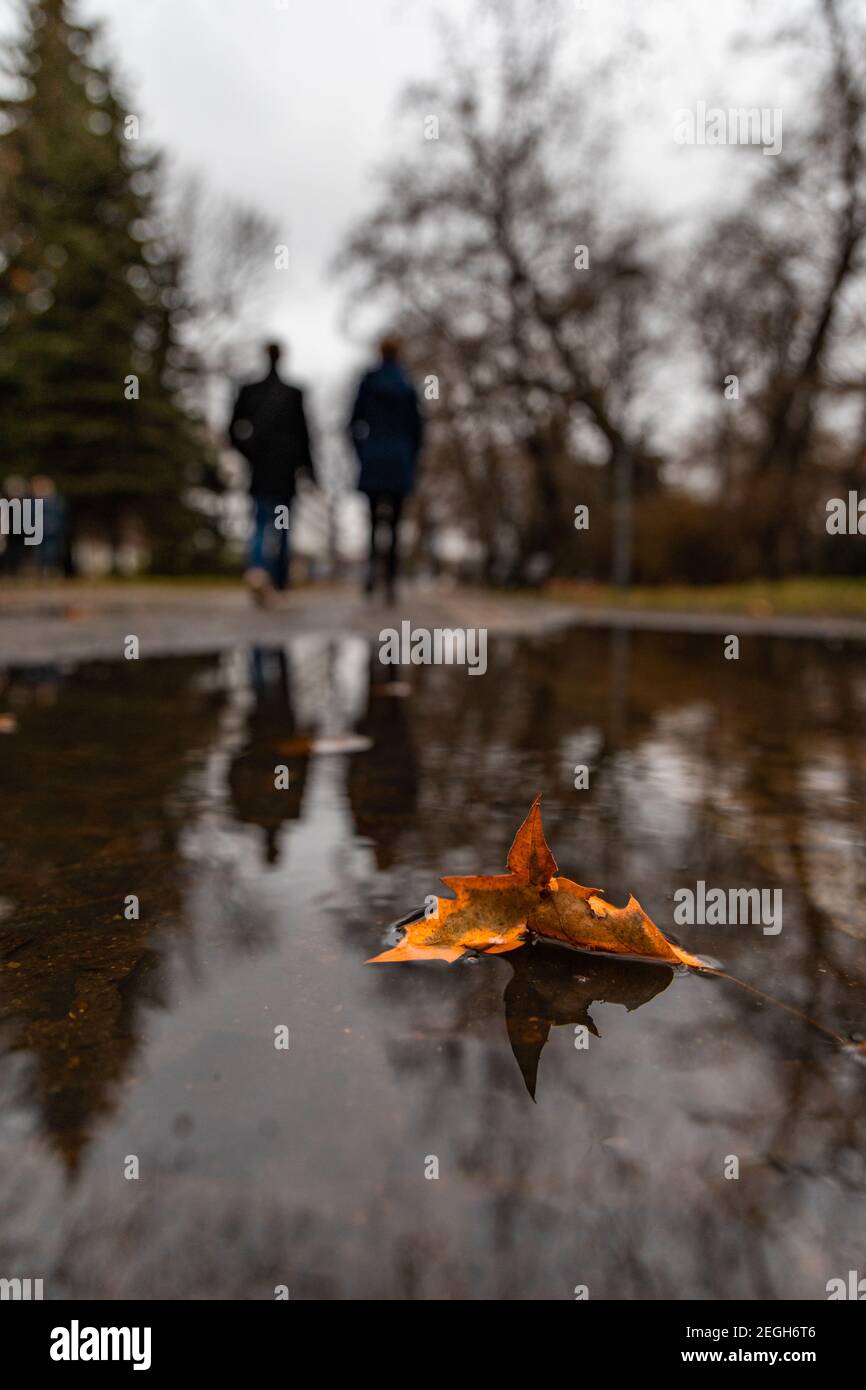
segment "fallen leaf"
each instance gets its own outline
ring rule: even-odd
[[[602,898],[600,889],[585,887],[560,876],[543,831],[539,795],[517,833],[507,859],[507,875],[447,877],[441,880],[456,896],[436,899],[436,911],[409,923],[401,943],[371,959],[370,963],[426,959],[456,960],[467,951],[495,954],[512,951],[533,936],[587,950],[651,959],[704,971],[706,965],[668,940],[631,896],[624,909],[615,907]]]

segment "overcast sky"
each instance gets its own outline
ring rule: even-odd
[[[329,266],[350,225],[370,207],[375,197],[374,173],[401,136],[396,100],[407,81],[434,73],[439,61],[432,20],[435,11],[466,16],[470,0],[273,0],[80,0],[83,15],[107,20],[111,48],[142,121],[142,136],[205,175],[210,183],[273,214],[290,249],[291,267],[271,299],[266,330],[290,341],[293,374],[319,391],[344,378],[360,356],[340,325],[343,287],[334,283]],[[630,180],[660,212],[711,193],[720,173],[718,162],[685,159],[671,137],[674,110],[702,99],[727,105],[781,106],[784,78],[767,57],[741,55],[732,63],[729,42],[733,34],[750,30],[757,9],[747,0],[571,0],[575,39],[616,53],[627,25],[638,22],[650,40],[625,89],[628,134],[624,151]],[[777,0],[761,0],[762,17],[787,11]],[[12,0],[0,0],[0,12],[8,29]]]

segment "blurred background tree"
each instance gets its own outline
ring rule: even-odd
[[[693,458],[701,452],[711,460],[730,552],[724,577],[820,572],[866,572],[866,560],[856,538],[829,540],[825,527],[825,500],[862,485],[866,471],[866,49],[866,13],[850,0],[817,0],[801,23],[771,38],[781,52],[819,55],[796,133],[776,159],[761,160],[752,192],[733,213],[705,229],[692,256],[689,314],[693,344],[717,393],[721,384],[720,362],[741,375],[742,394],[736,410],[716,407],[705,431],[693,438]]]
[[[565,79],[556,60],[562,34],[555,6],[505,2],[488,15],[478,12],[471,45],[450,29],[444,32],[442,81],[409,90],[406,99],[420,137],[427,112],[441,112],[442,130],[387,170],[381,204],[354,233],[344,254],[357,302],[378,297],[399,322],[420,375],[436,373],[439,399],[429,410],[435,424],[425,469],[425,524],[444,526],[450,517],[464,517],[488,579],[522,582],[541,579],[574,563],[574,504],[589,504],[595,517],[589,543],[604,545],[599,520],[616,506],[623,471],[641,497],[658,489],[658,468],[636,390],[657,336],[656,229],[648,217],[627,217],[611,183],[614,121],[599,118],[611,72],[605,64]]]
[[[145,527],[167,553],[177,553],[198,523],[184,499],[187,483],[214,471],[204,432],[178,399],[184,365],[175,324],[183,310],[180,251],[163,237],[155,213],[158,161],[142,151],[137,117],[124,105],[111,70],[95,56],[97,31],[76,21],[66,0],[38,0],[25,8],[23,35],[14,65],[15,92],[1,103],[6,126],[0,139],[0,234],[3,256],[0,296],[3,336],[0,348],[0,424],[9,468],[20,474],[48,473],[67,502],[72,540],[95,534],[107,539],[116,555],[131,529]]]
[[[866,16],[860,0],[792,0],[789,22],[753,13],[745,40],[796,71],[780,154],[765,159],[756,145],[674,151],[681,186],[715,159],[719,186],[700,202],[656,215],[626,173],[659,39],[635,16],[594,55],[571,5],[551,0],[476,0],[459,26],[443,26],[442,59],[406,93],[407,143],[389,154],[371,210],[348,235],[339,262],[350,280],[350,310],[368,339],[386,325],[401,330],[431,425],[415,512],[416,562],[427,570],[445,561],[467,577],[513,585],[561,577],[628,582],[726,581],[791,574],[866,572],[860,538],[826,535],[825,501],[862,485],[866,466]],[[79,22],[74,0],[21,0],[20,37],[11,54],[0,114],[0,417],[4,473],[48,473],[69,503],[74,540],[100,535],[118,555],[130,535],[155,569],[218,569],[247,524],[242,467],[223,451],[228,382],[255,365],[273,291],[273,251],[295,209],[273,201],[280,223],[164,163],[139,127],[105,53],[100,27]],[[328,523],[309,550],[336,549],[336,493],[349,493],[355,467],[345,454],[344,408],[316,400],[329,491]],[[577,505],[589,507],[590,530],[574,531]]]
[[[124,545],[138,545],[158,570],[213,569],[224,544],[217,496],[224,490],[217,439],[205,424],[208,374],[227,369],[231,333],[216,335],[216,320],[239,322],[238,303],[269,228],[265,220],[224,200],[210,200],[188,177],[173,189],[142,134],[140,118],[127,104],[110,65],[100,54],[100,26],[82,24],[69,0],[31,0],[21,8],[21,36],[8,67],[9,91],[0,104],[0,424],[6,473],[50,475],[67,502],[72,545],[91,538],[107,542],[117,563]],[[223,276],[214,273],[214,249],[217,243],[231,263]]]
[[[825,499],[863,482],[866,460],[865,250],[866,22],[854,0],[813,0],[784,29],[760,36],[782,62],[807,55],[795,131],[787,127],[783,154],[765,159],[755,146],[738,149],[741,198],[710,209],[702,225],[656,220],[633,202],[616,156],[627,142],[628,44],[600,64],[568,46],[562,8],[545,0],[478,1],[467,31],[445,30],[439,76],[405,94],[414,139],[384,167],[379,203],[349,238],[343,258],[354,312],[373,304],[403,330],[418,378],[438,377],[421,496],[422,532],[459,525],[486,578],[528,583],[552,575],[648,582],[725,580],[866,568],[857,538],[827,538]],[[675,432],[671,383],[702,406],[687,432]],[[576,540],[571,520],[576,503],[590,506],[591,527]],[[725,397],[726,377],[739,376],[739,398]]]

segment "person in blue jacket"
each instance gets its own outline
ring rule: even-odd
[[[415,387],[401,364],[401,344],[395,336],[389,335],[380,342],[381,362],[361,378],[349,423],[350,434],[360,463],[359,490],[368,497],[370,512],[370,548],[365,590],[368,595],[373,593],[383,557],[386,595],[389,603],[395,600],[398,563],[398,528],[405,499],[413,492],[423,436],[423,421]],[[378,536],[383,529],[385,533],[384,555],[378,549]]]

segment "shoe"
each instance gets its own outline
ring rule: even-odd
[[[265,570],[253,568],[247,571],[244,577],[253,599],[258,607],[263,608],[267,606],[270,598],[271,590],[270,578]]]

